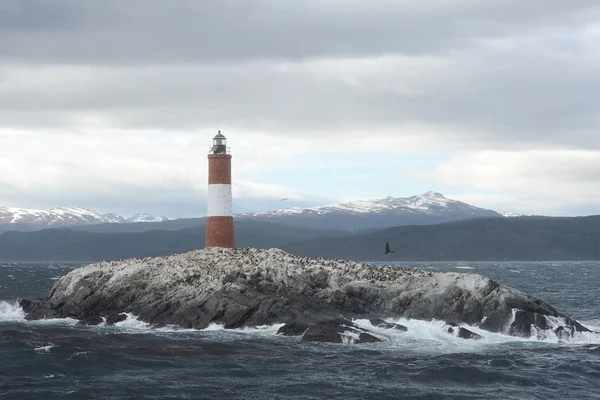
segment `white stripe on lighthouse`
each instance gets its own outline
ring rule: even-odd
[[[207,213],[207,217],[228,216],[232,216],[232,190],[230,184],[208,184],[208,194],[207,198],[208,202]]]

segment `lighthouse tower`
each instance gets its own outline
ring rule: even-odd
[[[232,209],[231,168],[231,155],[226,145],[226,137],[219,132],[213,139],[213,145],[209,152],[208,159],[208,199],[206,229],[206,247],[219,247],[234,248],[234,231]]]

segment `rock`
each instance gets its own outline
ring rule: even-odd
[[[35,306],[34,302],[26,299],[21,299],[19,302],[20,307],[24,310],[25,313],[28,313],[32,311],[35,307]]]
[[[477,340],[483,338],[478,334],[473,332],[463,327],[460,327],[458,333],[458,337],[465,339],[472,339]]]
[[[309,325],[301,322],[293,321],[295,322],[287,323],[278,329],[277,333],[286,336],[300,336],[304,334],[309,327]]]
[[[474,298],[470,298],[465,301],[462,312],[464,316],[464,322],[470,324],[479,322],[483,317],[483,308],[480,302]]]
[[[302,340],[307,341],[317,341],[337,343],[343,343],[343,339],[341,334],[336,327],[327,326],[323,325],[315,325],[309,327],[302,336]]]
[[[95,315],[97,316],[94,316],[88,317],[82,320],[78,321],[76,325],[87,325],[92,326],[97,325],[105,321],[104,320],[101,316]]]
[[[375,318],[377,319],[371,319],[369,320],[372,325],[380,328],[389,329],[395,329],[401,331],[406,331],[409,329],[408,328],[402,325],[394,323],[389,323],[381,319]]]
[[[381,340],[373,335],[368,333],[367,333],[364,332],[359,334],[359,339],[354,343],[358,343],[377,342],[381,342]]]
[[[460,338],[467,339],[472,339],[476,340],[482,338],[482,336],[467,329],[458,325],[458,324],[451,322],[450,321],[444,329],[448,333],[454,335],[456,331],[456,336]]]
[[[113,325],[119,322],[125,321],[127,319],[127,315],[123,313],[115,313],[111,315],[106,319],[106,324],[110,326],[111,325]]]
[[[309,326],[302,336],[302,340],[307,341],[316,341],[337,343],[350,342],[354,343],[375,342],[379,342],[381,340],[355,324],[348,320],[338,318],[322,322]],[[357,338],[353,338],[353,336],[357,336]]]
[[[417,269],[373,266],[357,262],[322,258],[296,257],[280,250],[210,248],[166,257],[134,259],[96,263],[76,269],[59,279],[44,300],[21,300],[27,319],[56,318],[70,317],[85,321],[92,317],[105,317],[108,326],[122,320],[128,312],[152,326],[176,325],[187,328],[203,329],[212,323],[223,324],[227,329],[285,322],[280,334],[301,335],[307,339],[320,337],[324,340],[339,341],[341,332],[322,321],[362,319],[372,319],[372,325],[406,331],[402,325],[387,323],[380,318],[415,318],[429,320],[434,319],[469,325],[476,325],[485,330],[519,336],[554,334],[553,330],[561,326],[569,333],[589,331],[585,327],[542,301],[477,274],[457,273],[431,273]],[[357,341],[367,341],[369,333],[351,325]]]

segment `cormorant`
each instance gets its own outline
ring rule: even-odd
[[[390,250],[389,242],[386,242],[385,247],[385,253],[383,254],[395,253],[395,251]]]

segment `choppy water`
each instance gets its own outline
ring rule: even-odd
[[[133,317],[114,327],[78,327],[70,320],[26,322],[15,300],[44,296],[58,278],[78,265],[18,264],[0,264],[0,399],[407,399],[600,399],[600,335],[587,335],[569,343],[516,338],[475,330],[485,337],[479,341],[461,340],[443,332],[442,323],[400,320],[410,330],[405,333],[371,328],[385,341],[371,344],[334,344],[303,342],[295,338],[275,336],[278,326],[229,331],[213,326],[204,331],[151,329]],[[470,263],[397,263],[440,271],[454,271],[479,273],[543,299],[587,325],[600,330],[600,262],[517,263]],[[357,321],[369,328],[367,321]]]

